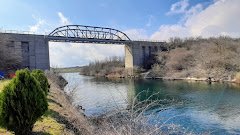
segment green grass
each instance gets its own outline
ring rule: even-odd
[[[33,130],[35,132],[40,132],[45,135],[61,135],[64,130],[64,128],[65,128],[63,124],[58,123],[54,117],[55,114],[50,111],[53,106],[53,105],[50,104],[49,109],[44,116],[35,123]]]
[[[8,84],[10,81],[11,80],[1,80],[0,83],[0,92],[3,90],[4,86]],[[14,134],[4,129],[0,128],[0,135],[12,135]]]
[[[9,80],[4,80],[0,81],[0,93],[6,84],[7,85],[10,81],[11,80]]]

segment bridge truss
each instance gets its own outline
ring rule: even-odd
[[[86,43],[94,43],[113,44],[126,44],[126,43],[131,41],[131,39],[124,33],[118,30],[110,28],[98,27],[91,26],[75,25],[67,25],[65,26],[59,27],[57,28],[48,35],[47,38],[49,41],[60,42],[67,42]]]

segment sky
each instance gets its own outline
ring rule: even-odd
[[[122,31],[128,35],[132,40],[149,40],[168,41],[169,38],[174,37],[186,38],[187,37],[195,37],[200,36],[204,37],[223,36],[240,37],[240,0],[47,0],[34,1],[32,0],[0,0],[0,31],[8,30],[29,31],[38,34],[48,34],[56,28],[60,26],[71,24],[97,26],[114,28]],[[115,56],[124,56],[124,46],[118,45],[77,44],[73,43],[59,43],[49,42],[50,54],[50,62],[52,67],[61,67],[80,66],[85,65],[96,60],[102,60],[108,57]]]

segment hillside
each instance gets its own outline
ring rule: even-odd
[[[163,52],[159,52],[153,56],[156,62],[152,65],[150,76],[155,77],[180,78],[197,78],[210,79],[213,81],[232,81],[240,70],[240,39],[236,39],[228,37],[220,37],[216,38],[210,38],[206,39],[200,38],[192,38],[186,39],[172,38],[168,43],[168,50]]]

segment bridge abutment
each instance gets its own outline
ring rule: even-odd
[[[50,69],[49,54],[49,49],[48,40],[45,39],[44,35],[23,34],[6,33],[0,33],[0,46],[5,46],[9,52],[10,54],[7,55],[17,55],[19,60],[21,61],[20,68],[39,69],[46,70]]]
[[[158,42],[140,41],[132,41],[125,45],[125,68],[127,69],[140,68],[144,68],[146,65],[146,63],[150,62],[151,59],[150,59],[152,55],[159,51],[164,51],[166,50],[166,46],[165,42]]]

